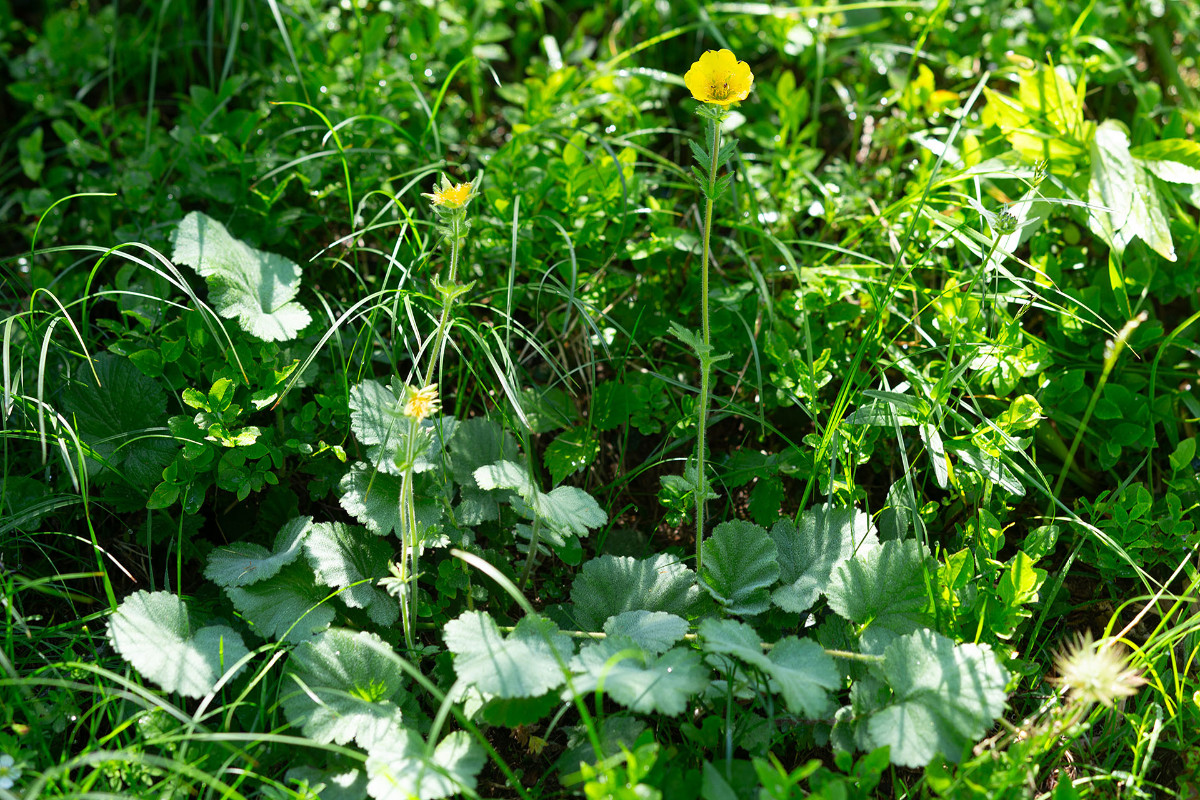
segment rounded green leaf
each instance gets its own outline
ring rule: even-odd
[[[226,626],[210,626],[193,631],[187,606],[173,593],[138,591],[126,598],[109,621],[109,638],[113,646],[143,677],[156,683],[168,692],[178,692],[186,697],[199,698],[209,693],[223,676],[249,652],[238,633]]]

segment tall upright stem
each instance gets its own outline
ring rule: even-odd
[[[401,561],[402,577],[407,577],[405,602],[401,604],[402,618],[407,648],[414,649],[412,631],[418,617],[418,596],[417,587],[421,543],[418,536],[413,488],[415,445],[421,422],[415,417],[410,420],[400,498],[401,536],[402,544]],[[451,289],[442,295],[443,304],[437,330],[434,336],[427,366],[419,389],[424,389],[431,385],[440,363],[455,295],[453,290],[463,235],[463,220],[461,215],[453,218],[450,224],[451,231],[450,242],[451,252],[446,287]]]
[[[710,123],[712,130],[710,156],[710,168],[703,235],[701,275],[701,295],[702,341],[706,352],[700,358],[700,393],[698,405],[696,514],[696,567],[698,574],[702,566],[702,553],[707,486],[705,466],[706,432],[710,385],[710,372],[709,273],[711,231],[715,190],[717,182],[718,156],[720,150],[721,122],[713,119]]]

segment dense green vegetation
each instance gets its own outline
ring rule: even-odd
[[[0,1],[0,304],[3,423],[0,480],[0,797],[502,798],[1200,798],[1200,462],[1196,434],[1200,356],[1200,7],[1193,1],[1095,3],[1017,0],[816,4],[380,0],[121,3]]]

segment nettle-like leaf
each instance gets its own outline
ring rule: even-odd
[[[753,615],[761,613],[770,607],[769,587],[780,577],[778,553],[775,543],[765,529],[748,521],[734,520],[719,524],[704,544],[704,557],[701,573],[702,585],[730,614]]]
[[[889,744],[893,763],[909,767],[923,767],[939,754],[956,761],[968,746],[988,731],[1005,709],[1005,689],[1009,676],[989,647],[975,644],[959,644],[930,630],[921,630],[895,639],[883,652],[884,662],[872,670],[892,688],[893,695],[884,707],[868,710],[865,719],[857,719],[859,736],[871,749]]]
[[[147,432],[147,425],[165,425],[166,395],[155,380],[145,375],[127,359],[105,353],[93,359],[94,377],[90,369],[82,369],[63,394],[63,405],[67,418],[72,421],[78,435],[98,456],[137,486],[148,486],[161,480],[164,467],[170,462],[179,446],[165,431],[157,434]],[[98,462],[88,459],[89,469],[99,469]]]
[[[387,575],[387,565],[393,551],[385,541],[366,534],[363,529],[339,523],[319,523],[312,525],[304,544],[307,558],[319,581],[333,588],[342,589],[337,595],[350,608],[363,608],[377,624],[388,626],[394,624],[399,617],[398,604],[376,582]]]
[[[673,556],[660,554],[644,559],[606,555],[586,562],[572,584],[571,598],[574,603],[577,623],[586,630],[598,630],[609,617],[636,610],[667,612],[683,618],[689,618],[699,612],[702,600],[694,572]]]
[[[453,732],[439,742],[431,756],[427,755],[425,742],[414,731],[404,729],[369,748],[365,768],[368,778],[367,793],[376,800],[435,800],[466,792],[474,796],[477,776],[487,762],[484,752],[465,731]]]
[[[737,621],[708,619],[701,623],[699,631],[705,652],[730,655],[760,670],[770,678],[783,697],[786,705],[792,712],[812,718],[825,717],[833,706],[830,693],[841,687],[841,676],[834,661],[819,644],[810,640],[787,637],[775,643],[769,653],[764,653],[761,639],[753,628]]]
[[[299,517],[290,521],[277,533],[273,550],[269,551],[260,545],[242,542],[219,548],[210,553],[204,576],[221,587],[237,587],[251,584],[274,577],[282,568],[296,559],[302,551],[303,541],[312,523],[312,517]]]
[[[115,650],[145,678],[157,684],[168,692],[177,692],[189,698],[199,698],[209,693],[226,673],[249,652],[239,634],[228,626],[216,625],[196,629],[192,625],[187,607],[180,598],[169,592],[138,591],[126,598],[109,620],[108,636]]]
[[[211,304],[223,318],[236,319],[243,330],[266,341],[285,341],[293,338],[312,320],[309,312],[294,300],[299,290],[301,271],[298,265],[283,256],[258,250],[233,237],[222,224],[199,212],[192,212],[183,219],[174,234],[173,262],[193,267],[208,282]]]
[[[388,474],[403,475],[403,463],[407,456],[411,420],[402,413],[405,388],[401,383],[386,387],[374,380],[367,380],[350,389],[351,427],[360,443],[367,445],[367,458],[372,467]],[[441,450],[453,439],[458,423],[452,416],[425,419],[417,428],[413,444],[413,471],[418,474],[441,466]]]
[[[283,567],[272,578],[249,585],[228,587],[225,591],[236,608],[259,635],[265,638],[301,643],[330,624],[336,615],[333,607],[325,601],[328,591],[317,583],[316,576],[305,561],[296,561]]]
[[[344,744],[355,740],[365,748],[401,730],[402,717],[400,707],[407,696],[403,669],[399,658],[384,641],[374,634],[340,629],[330,629],[299,645],[291,654],[284,677],[282,705],[289,722],[299,727],[305,736],[318,742]]]
[[[563,668],[574,652],[574,643],[549,620],[535,616],[525,616],[507,637],[503,636],[492,617],[485,612],[469,611],[444,626],[444,639],[446,646],[454,655],[454,669],[459,679],[487,694],[503,698],[536,697],[561,685],[565,679]]]
[[[571,662],[573,690],[582,693],[602,689],[604,695],[639,713],[656,713],[675,716],[686,710],[688,699],[704,690],[709,685],[709,670],[703,666],[699,653],[683,648],[670,650],[658,657],[647,654],[630,637],[614,636],[603,641],[584,647]],[[570,700],[570,690],[565,690],[563,700]]]
[[[778,549],[781,585],[771,595],[772,603],[786,611],[798,613],[808,610],[828,588],[834,569],[857,553],[863,553],[879,544],[870,522],[869,516],[855,508],[833,508],[823,505],[805,510],[797,527],[789,520],[779,520],[771,530],[771,536]]]
[[[497,498],[489,492],[480,489],[474,478],[474,472],[481,467],[516,458],[519,452],[516,440],[497,422],[481,417],[475,417],[461,422],[455,435],[448,448],[452,473],[460,492],[460,502],[456,509],[456,517],[464,525],[473,526],[483,522],[499,519],[499,504]]]
[[[592,496],[583,490],[573,487],[560,486],[547,493],[541,492],[529,477],[525,469],[515,462],[503,461],[483,467],[474,472],[474,477],[481,490],[510,490],[516,493],[524,503],[524,508],[514,503],[514,508],[531,518],[536,516],[564,536],[568,534],[583,537],[587,536],[590,529],[602,526],[607,522],[607,515]]]
[[[624,636],[629,637],[640,647],[648,652],[656,654],[663,653],[685,637],[689,625],[685,620],[673,614],[660,611],[633,610],[611,617],[604,622],[603,629],[609,637]]]
[[[930,603],[926,582],[929,557],[924,545],[915,540],[885,542],[881,545],[842,563],[833,571],[827,592],[828,603],[837,614],[861,627],[877,627],[899,634],[909,633],[925,625],[928,619],[927,609]]]

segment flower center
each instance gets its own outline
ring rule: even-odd
[[[729,78],[725,77],[724,79],[719,81],[715,79],[710,83],[709,94],[714,100],[722,100],[727,99],[731,92],[729,84]]]

